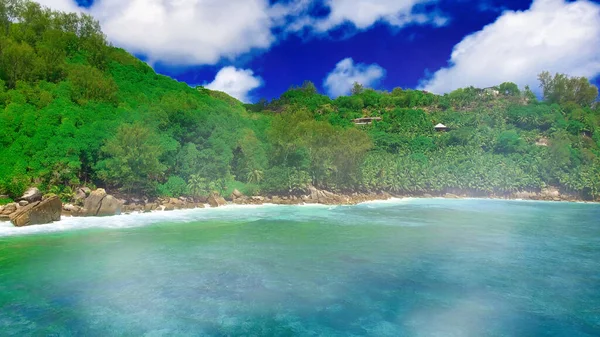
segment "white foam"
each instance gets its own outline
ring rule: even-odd
[[[375,204],[401,204],[415,200],[417,200],[417,198],[413,198],[409,197],[405,198],[398,198],[394,197],[389,199],[381,200],[376,200],[366,201],[359,203],[359,205],[364,204],[368,205]]]
[[[267,204],[249,205],[244,205],[230,204],[216,208],[211,207],[181,210],[167,211],[156,211],[148,213],[137,213],[127,214],[105,217],[63,217],[60,221],[49,224],[24,227],[15,227],[9,222],[0,222],[0,237],[57,232],[96,228],[102,228],[115,229],[141,227],[163,222],[175,222],[182,223],[196,221],[225,220],[250,220],[263,218],[274,215],[271,213],[259,212],[262,210],[297,207],[297,206],[306,207],[331,208],[331,205],[311,204],[289,205],[281,205],[266,203]]]
[[[316,208],[322,211],[330,211],[342,207],[355,207],[351,205],[336,206],[310,203],[305,204],[291,205],[264,204],[256,205],[242,205],[230,204],[216,208],[202,208],[168,211],[156,211],[149,213],[136,213],[105,217],[63,217],[60,221],[45,225],[22,227],[15,227],[9,222],[0,222],[0,237],[34,234],[59,232],[84,229],[101,228],[115,229],[141,227],[163,222],[172,222],[183,223],[188,222],[221,220],[226,221],[251,221],[278,215],[276,209],[290,211],[308,208]],[[451,200],[443,198],[392,198],[385,200],[379,200],[367,201],[360,204],[370,208],[377,208],[377,205],[383,205],[404,204],[422,201],[427,202],[443,200]],[[311,213],[311,215],[327,216],[326,213]],[[522,200],[516,202],[544,202],[542,201]],[[503,199],[488,199],[507,201]],[[598,205],[598,203],[589,203],[593,205]],[[474,197],[473,200],[481,200]]]
[[[144,226],[162,222],[186,222],[219,219],[235,218],[239,218],[243,215],[239,211],[261,207],[267,207],[275,205],[228,205],[217,208],[202,208],[168,211],[158,211],[147,213],[137,213],[127,214],[105,217],[64,217],[59,221],[50,224],[24,227],[15,227],[9,222],[0,222],[0,237],[8,236],[32,234],[58,232],[72,230],[96,228],[131,228]]]
[[[328,208],[332,206],[330,205],[314,203],[303,203],[301,204],[292,205],[290,206],[308,207],[326,208]]]

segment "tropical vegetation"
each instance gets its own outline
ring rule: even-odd
[[[355,85],[351,95],[333,99],[320,93],[310,81],[288,90],[276,99],[246,105],[223,93],[188,85],[155,73],[152,68],[123,50],[110,45],[92,16],[52,11],[33,2],[21,0],[0,0],[0,193],[14,199],[32,184],[68,200],[78,186],[98,186],[128,194],[151,196],[205,196],[212,193],[227,195],[234,187],[247,194],[302,194],[310,185],[335,192],[385,191],[403,194],[443,193],[459,189],[475,194],[505,194],[554,186],[588,200],[600,196],[600,107],[597,101],[598,89],[585,78],[545,72],[539,75],[541,99],[529,88],[507,82],[491,88],[462,88],[441,96],[418,90],[397,88],[387,93]],[[354,125],[353,118],[382,117],[367,125]],[[436,132],[434,126],[441,122],[450,128],[447,132]]]

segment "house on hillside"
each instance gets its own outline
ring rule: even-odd
[[[353,120],[353,123],[356,125],[369,125],[373,123],[373,121],[380,121],[383,119],[380,117],[364,117],[362,118],[358,118]]]
[[[491,96],[496,96],[500,95],[500,91],[495,87],[487,87],[482,89],[482,94],[488,95]]]
[[[542,137],[538,139],[535,144],[537,146],[543,146],[547,147],[549,145],[549,141],[548,138],[544,137]]]
[[[437,132],[444,132],[448,130],[448,127],[441,123],[438,124],[434,127]]]

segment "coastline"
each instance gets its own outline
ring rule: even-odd
[[[383,192],[369,195],[363,194],[359,197],[341,196],[347,200],[326,202],[310,201],[305,201],[300,198],[292,199],[292,196],[285,197],[275,196],[258,196],[241,199],[231,200],[227,200],[223,205],[213,206],[208,203],[182,203],[180,207],[168,208],[163,205],[151,210],[138,209],[141,207],[135,206],[137,209],[129,209],[127,204],[123,206],[124,209],[120,215],[131,215],[155,213],[168,213],[178,211],[206,209],[220,209],[224,210],[228,209],[251,208],[266,206],[296,206],[303,207],[320,206],[324,207],[341,206],[352,206],[375,203],[391,203],[412,200],[485,200],[532,202],[565,203],[592,204],[600,204],[600,201],[594,201],[571,198],[562,198],[559,200],[554,200],[557,198],[535,198],[503,197],[490,195],[484,196],[465,195],[461,196],[455,195],[397,195]],[[63,217],[70,218],[81,218],[81,216],[74,215],[70,215],[63,213]],[[101,218],[98,216],[88,216],[87,218]]]
[[[305,203],[290,205],[269,203],[255,204],[236,204],[232,202],[219,207],[184,208],[171,211],[156,210],[147,212],[133,212],[105,217],[95,216],[82,217],[78,216],[63,216],[60,220],[48,224],[17,227],[9,222],[0,221],[0,239],[7,237],[50,234],[78,230],[125,229],[142,227],[146,225],[158,224],[166,222],[178,222],[185,223],[199,221],[219,221],[226,222],[238,220],[242,217],[247,217],[247,221],[259,220],[265,214],[258,210],[270,211],[278,209],[283,213],[295,212],[312,208],[321,210],[326,209],[337,209],[341,206],[353,207],[363,205],[371,207],[379,205],[386,207],[414,202],[454,201],[478,200],[495,201],[509,201],[535,203],[550,203],[554,201],[542,200],[529,200],[498,198],[472,197],[456,198],[434,197],[397,197],[393,196],[387,199],[368,200],[354,204],[343,204],[331,205],[315,203]],[[590,202],[572,201],[561,204],[579,204],[600,205],[600,202]],[[252,215],[256,211],[260,216]]]
[[[216,196],[200,199],[195,199],[183,197],[177,198],[158,198],[150,200],[143,198],[128,196],[113,197],[101,189],[82,195],[87,196],[85,207],[80,200],[78,207],[71,204],[65,204],[59,205],[59,218],[100,218],[108,216],[151,213],[210,208],[252,207],[273,205],[296,206],[309,206],[314,205],[333,206],[356,205],[397,200],[423,199],[476,200],[534,201],[549,202],[578,203],[599,203],[599,200],[585,200],[576,196],[561,192],[556,188],[552,187],[533,192],[518,192],[502,195],[474,193],[468,191],[452,190],[456,193],[444,193],[432,194],[424,193],[402,194],[391,194],[386,192],[338,194],[323,190],[319,190],[311,186],[306,195],[289,195],[245,196],[236,190],[227,199]],[[109,213],[86,214],[87,201],[98,191],[114,204]],[[6,222],[10,223],[13,218],[5,215],[0,218],[0,223]],[[16,211],[24,208],[17,205]],[[35,223],[31,225],[40,225],[40,223]],[[53,222],[49,221],[45,224]]]

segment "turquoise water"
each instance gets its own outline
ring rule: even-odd
[[[409,199],[349,206],[273,206],[206,209],[101,218],[67,219],[55,224],[18,229],[0,223],[0,336],[574,336],[600,336],[600,205],[482,200]]]

